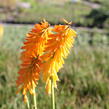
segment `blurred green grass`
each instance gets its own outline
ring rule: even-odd
[[[64,4],[53,4],[49,2],[44,2],[44,3],[42,2],[38,3],[40,2],[36,2],[33,0],[31,1],[25,1],[30,4],[31,4],[31,7],[29,8],[20,7],[16,7],[14,10],[11,10],[12,5],[11,7],[10,5],[10,9],[7,9],[5,6],[3,13],[1,10],[0,14],[1,14],[0,20],[3,21],[7,21],[12,22],[10,21],[17,22],[30,23],[35,22],[39,22],[41,18],[42,19],[44,18],[46,19],[53,24],[63,23],[64,22],[60,19],[64,18],[70,21],[72,20],[72,21],[76,23],[85,25],[84,22],[86,19],[86,15],[88,15],[91,11],[91,7],[88,6],[83,3],[75,3],[67,2]],[[82,9],[82,14],[81,12]]]
[[[51,24],[57,24],[62,23],[64,22],[60,19],[64,18],[69,21],[73,21],[75,25],[85,27],[95,27],[108,29],[109,27],[109,1],[107,0],[81,0],[78,2],[71,2],[71,0],[65,0],[61,2],[56,0],[51,0],[53,1],[47,0],[41,0],[43,1],[37,0],[18,0],[20,1],[12,0],[3,0],[3,2],[0,0],[0,21],[4,22],[13,23],[29,23],[40,22],[40,19],[46,18]],[[6,6],[3,5],[5,2]],[[53,2],[55,1],[56,3]],[[68,2],[65,2],[66,1]]]
[[[57,109],[109,109],[109,84],[108,86],[109,80],[109,46],[108,48],[109,42],[109,38],[107,34],[108,33],[100,32],[95,32],[99,30],[93,29],[93,31],[89,30],[85,30],[79,29],[77,28],[78,33],[78,37],[76,40],[75,46],[76,47],[72,48],[71,53],[65,63],[64,68],[61,69],[58,74],[59,74],[60,81],[58,84],[58,88],[55,93],[57,101],[56,103]],[[6,26],[5,27],[5,33],[3,38],[1,42],[0,43],[0,109],[26,109],[24,104],[22,100],[21,94],[16,95],[16,85],[15,81],[17,76],[17,72],[19,68],[20,61],[19,59],[21,50],[20,48],[25,37],[25,34],[32,28],[32,24],[31,26],[25,25],[27,26],[12,26],[8,25]],[[50,97],[46,95],[44,88],[44,84],[39,83],[39,85],[36,91],[37,91],[37,100],[39,109],[50,109]]]
[[[53,24],[60,23],[58,22],[64,23],[60,20],[63,18],[64,18],[70,21],[71,20],[76,23],[78,22],[79,23],[83,23],[85,19],[85,15],[87,15],[91,10],[91,8],[86,5],[80,3],[76,3],[74,4],[69,2],[61,6],[59,5],[50,4],[48,3],[49,4],[44,3],[46,4],[37,3],[37,4],[32,6],[31,9],[22,9],[21,11],[15,20],[16,21],[20,21],[29,22],[34,21],[32,22],[39,21],[40,21],[40,19],[44,18],[46,19]],[[29,13],[29,15],[25,20],[25,15],[26,17]],[[81,10],[83,10],[82,14],[81,11]],[[76,8],[77,6],[78,8],[78,9]]]

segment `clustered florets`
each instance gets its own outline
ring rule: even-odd
[[[22,47],[23,51],[21,55],[21,58],[22,62],[21,67],[18,73],[19,75],[17,81],[17,86],[19,87],[19,91],[23,91],[22,92],[24,96],[24,100],[26,103],[27,97],[27,93],[29,90],[30,94],[34,94],[35,93],[35,89],[38,83],[39,78],[40,80],[40,75],[42,72],[43,80],[46,85],[46,90],[48,94],[51,94],[51,79],[52,79],[54,86],[57,87],[56,82],[59,80],[58,77],[57,73],[62,67],[64,63],[64,59],[68,56],[70,48],[72,47],[74,43],[74,39],[77,35],[75,31],[68,25],[55,25],[54,27],[50,27],[50,25],[45,21],[44,21],[39,24],[36,24],[29,34],[27,34],[26,41],[24,42],[24,46]]]

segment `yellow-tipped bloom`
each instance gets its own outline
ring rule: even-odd
[[[57,86],[56,82],[59,80],[57,74],[57,73],[62,67],[64,63],[64,59],[68,56],[69,52],[69,51],[73,45],[74,43],[74,39],[77,35],[76,32],[67,25],[56,25],[53,30],[53,34],[49,35],[49,39],[46,45],[47,46],[45,50],[46,54],[44,55],[43,56],[45,61],[48,61],[44,63],[46,64],[43,64],[43,78],[46,83],[46,89],[47,93],[51,94],[51,78],[53,81],[53,83],[56,88]]]
[[[21,48],[24,50],[21,55],[22,64],[21,65],[20,71],[18,72],[19,76],[17,80],[17,87],[18,85],[20,92],[21,90],[24,96],[24,100],[26,103],[27,99],[27,95],[26,97],[28,91],[31,93],[29,94],[34,94],[35,92],[35,88],[38,83],[38,82],[40,75],[42,64],[43,60],[41,59],[41,55],[43,55],[45,47],[45,43],[47,42],[48,36],[50,34],[50,30],[49,25],[48,23],[44,21],[45,22],[41,22],[41,24],[36,24],[35,26],[30,33],[27,34],[26,41],[24,42],[24,46]]]
[[[4,31],[4,29],[3,25],[0,24],[0,41],[2,39]]]

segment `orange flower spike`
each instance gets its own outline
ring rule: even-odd
[[[39,57],[41,57],[41,55],[43,55],[45,47],[45,43],[47,42],[49,34],[51,34],[51,28],[49,26],[48,22],[44,22],[46,21],[42,22],[40,23],[42,24],[36,24],[35,26],[29,34],[27,34],[26,41],[24,42],[24,46],[21,48],[24,50],[21,55],[21,58],[22,62],[21,67],[18,73],[19,74],[18,78],[16,82],[17,82],[17,86],[19,87],[19,91],[22,91],[22,93],[24,96],[24,100],[26,103],[27,99],[27,92],[30,92],[30,94],[34,94],[35,93],[34,91],[36,86],[37,86],[40,75],[43,60]]]
[[[38,55],[42,55],[43,53],[44,48],[46,41],[47,43],[48,36],[50,33],[50,28],[48,22],[44,22],[46,21],[42,22],[40,23],[42,24],[36,24],[35,26],[30,33],[27,34],[26,42],[24,42],[24,47],[23,45],[22,49],[26,50],[21,54],[26,56],[22,56],[22,57],[29,56],[29,54],[34,55],[36,55],[36,54],[33,53],[37,53],[37,56]],[[26,55],[24,54],[28,54]]]
[[[45,55],[49,56],[49,58],[48,62],[43,65],[43,78],[46,83],[46,87],[47,93],[51,94],[49,93],[51,93],[50,90],[50,78],[54,79],[53,80],[54,86],[57,87],[56,83],[59,79],[58,78],[57,73],[62,67],[64,63],[64,59],[68,56],[69,52],[69,51],[73,45],[74,43],[74,39],[77,35],[75,31],[71,28],[70,27],[69,25],[56,25],[53,30],[55,34],[51,34],[49,37],[50,37],[47,43],[47,46],[45,50],[48,54],[49,55],[45,54]]]

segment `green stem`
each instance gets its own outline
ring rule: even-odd
[[[34,104],[33,109],[37,109],[36,97],[36,91],[33,96],[33,98]]]
[[[27,100],[27,104],[26,102],[27,106],[27,109],[30,109],[30,107],[28,99]]]
[[[55,109],[55,98],[54,89],[54,85],[52,79],[51,81],[51,99],[52,109]]]

